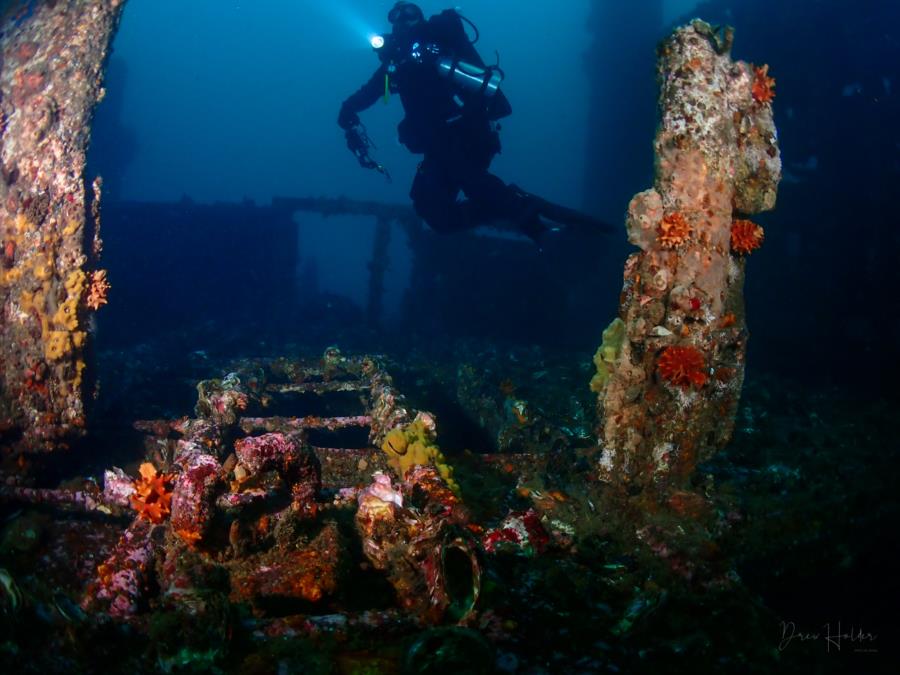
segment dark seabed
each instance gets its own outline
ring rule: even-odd
[[[102,175],[102,254],[84,237],[86,266],[107,271],[108,303],[80,309],[62,356],[26,359],[12,329],[0,331],[0,661],[3,672],[424,673],[863,673],[898,672],[898,378],[900,374],[900,239],[896,201],[900,164],[900,4],[870,0],[671,0],[473,1],[459,10],[477,25],[481,57],[501,64],[512,114],[501,121],[502,150],[491,167],[499,177],[584,216],[533,243],[519,221],[453,233],[439,233],[418,218],[408,192],[428,166],[394,139],[403,114],[398,95],[359,113],[391,178],[359,166],[336,123],[341,105],[380,65],[369,44],[394,2],[128,0],[105,66],[105,95],[93,118],[85,184]],[[734,211],[765,229],[759,250],[740,252],[734,232],[715,246],[715,194],[693,211],[680,162],[693,147],[690,130],[653,147],[667,99],[659,86],[707,72],[699,59],[672,71],[655,64],[677,50],[664,40],[696,16],[710,60],[725,56],[726,25],[734,28],[729,78],[753,77],[752,102],[711,142],[753,156],[744,192],[756,197],[777,184],[775,208]],[[34,321],[33,338],[45,350],[37,293],[49,294],[35,263],[18,279],[28,247],[64,260],[64,245],[11,234],[17,209],[3,211],[2,288],[5,325]],[[51,0],[3,2],[2,118],[4,134],[35,99],[15,97],[47,73],[15,68],[28,50],[15,37]],[[30,429],[48,429],[58,359],[75,358],[85,412],[77,432],[55,448],[26,447]],[[660,245],[664,225],[641,236],[632,197],[654,186],[663,197],[658,212],[699,214],[684,242]],[[23,178],[8,134],[1,145],[5,201]],[[700,240],[711,256],[684,285],[682,273]],[[26,396],[47,401],[30,418],[14,412]],[[703,276],[723,260],[719,286]],[[426,17],[446,7],[422,2]]]

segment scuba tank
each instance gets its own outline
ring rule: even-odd
[[[447,50],[435,42],[417,41],[407,48],[397,43],[392,36],[375,36],[370,43],[387,69],[385,84],[385,99],[389,96],[391,79],[398,66],[407,62],[434,67],[439,76],[450,81],[463,95],[480,95],[488,107],[490,118],[496,120],[511,114],[511,107],[499,87],[506,75],[498,65],[486,65],[474,46],[479,36],[477,26],[454,10],[446,10],[439,15],[431,18],[428,23],[432,25],[437,22],[442,25],[445,36],[450,35],[449,43],[455,44],[455,50]],[[476,37],[472,40],[466,35],[463,21],[474,27]]]
[[[488,66],[484,67],[454,59],[444,57],[438,59],[437,64],[438,73],[464,90],[471,92],[480,92],[489,99],[498,93],[503,77],[503,73],[498,67]]]

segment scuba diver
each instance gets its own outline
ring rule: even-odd
[[[512,113],[511,105],[499,87],[504,75],[499,66],[486,66],[474,46],[479,34],[475,25],[450,8],[426,20],[421,8],[410,2],[398,1],[387,15],[393,31],[387,36],[371,38],[381,64],[366,84],[343,102],[338,119],[349,147],[363,167],[377,170],[391,180],[386,170],[369,156],[371,143],[358,115],[383,96],[386,102],[392,93],[398,93],[406,115],[397,128],[400,142],[415,154],[424,154],[410,192],[415,211],[435,232],[448,233],[506,221],[540,247],[544,234],[560,229],[547,225],[540,216],[569,225],[585,224],[606,227],[587,216],[548,202],[504,182],[488,170],[494,156],[501,151],[498,121]],[[475,38],[470,40],[463,22],[474,28]],[[460,190],[468,199],[457,200]]]

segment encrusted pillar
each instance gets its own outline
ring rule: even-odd
[[[2,3],[0,22],[0,234],[2,254],[0,261],[0,302],[3,306],[0,334],[0,442],[33,450],[52,450],[80,433],[84,425],[84,353],[89,339],[88,314],[105,304],[108,285],[103,271],[97,268],[101,244],[99,237],[99,180],[90,189],[85,183],[85,158],[94,106],[103,97],[102,76],[107,55],[125,0],[25,0]]]
[[[626,224],[629,241],[640,249],[626,260],[619,316],[605,331],[603,344],[595,357],[598,372],[591,384],[599,398],[599,474],[606,479],[634,490],[650,486],[662,489],[685,484],[699,461],[706,459],[729,440],[742,387],[747,336],[742,289],[747,255],[762,242],[763,230],[743,216],[773,208],[782,169],[771,107],[775,84],[763,68],[730,59],[731,29],[721,35],[703,21],[697,21],[676,30],[659,48],[658,70],[661,120],[655,141],[656,171],[654,188],[637,194],[630,203]]]

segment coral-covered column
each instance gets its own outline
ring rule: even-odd
[[[100,247],[94,220],[88,221],[84,168],[93,108],[103,95],[102,78],[104,63],[125,0],[69,0],[57,1],[2,2],[0,25],[0,234],[3,243],[0,264],[0,301],[2,308],[0,335],[0,432],[31,449],[52,449],[78,433],[84,424],[83,355],[88,337],[87,314],[103,305],[108,284],[102,271],[95,269]],[[99,200],[99,181],[93,187],[94,201]]]
[[[594,360],[598,370],[591,387],[599,394],[600,475],[621,486],[662,488],[685,483],[696,466],[729,440],[742,386],[747,335],[742,291],[746,256],[762,242],[762,229],[740,216],[773,208],[781,167],[771,106],[774,82],[763,68],[730,59],[731,31],[719,36],[708,24],[698,20],[675,31],[660,47],[658,66],[661,120],[655,143],[656,175],[654,188],[637,194],[630,202],[626,225],[629,241],[641,249],[626,260],[619,316],[604,332],[604,341]]]

